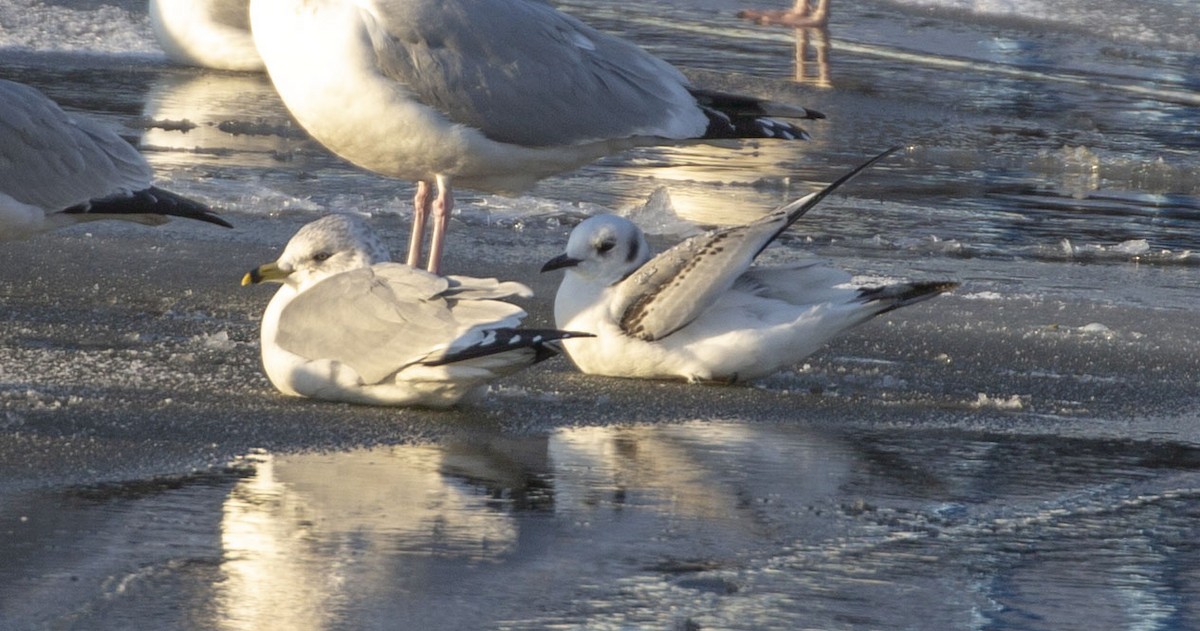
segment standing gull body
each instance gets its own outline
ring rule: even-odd
[[[252,34],[277,90],[294,117],[317,140],[342,157],[373,172],[417,181],[413,233],[407,260],[413,267],[420,264],[427,213],[434,216],[427,269],[438,270],[452,199],[451,184],[493,193],[517,194],[533,186],[539,179],[576,168],[606,155],[637,146],[722,138],[803,138],[803,129],[768,117],[819,118],[823,115],[803,108],[696,89],[675,68],[630,43],[591,28],[541,0],[251,0]]]
[[[118,219],[153,225],[164,223],[167,216],[179,216],[229,227],[227,223],[202,204],[154,186],[152,169],[140,153],[111,129],[87,118],[66,113],[37,89],[15,82],[0,79],[0,240],[17,239],[87,221]]]
[[[563,342],[569,356],[584,373],[640,378],[682,378],[692,381],[755,379],[770,374],[805,357],[838,334],[887,311],[925,300],[957,286],[952,282],[897,284],[878,287],[854,287],[848,273],[812,262],[773,268],[750,267],[764,248],[829,193],[893,150],[888,150],[818,192],[784,206],[752,223],[697,235],[652,258],[642,231],[625,218],[607,215],[588,218],[572,231],[564,254],[549,261],[542,270],[568,268],[555,300],[555,325],[595,334],[597,338]]]
[[[515,296],[530,297],[532,291],[520,283],[456,276],[442,277],[389,260],[388,251],[364,222],[348,215],[330,215],[300,228],[277,261],[258,267],[245,276],[242,285],[271,281],[283,283],[264,312],[261,331],[262,359],[267,377],[284,394],[363,404],[449,407],[498,378],[556,354],[550,342],[578,335],[556,330],[516,329],[526,312],[499,299]]]
[[[233,71],[261,71],[264,67],[253,40],[250,30],[248,7],[249,0],[149,0],[148,8],[152,26],[159,44],[170,59],[181,64]]]

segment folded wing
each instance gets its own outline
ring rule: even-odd
[[[891,148],[859,166],[819,191],[783,206],[749,224],[712,231],[686,240],[655,257],[617,286],[617,313],[621,314],[619,322],[623,332],[646,341],[662,339],[690,323],[710,306],[748,270],[759,253],[785,230],[828,195],[876,162],[898,149]]]
[[[111,129],[84,117],[69,115],[33,87],[0,79],[0,165],[10,165],[0,169],[0,191],[19,202],[54,212],[84,204],[90,200],[142,190],[150,186],[153,172],[138,151]]]
[[[365,383],[377,383],[407,366],[439,359],[452,347],[469,346],[470,340],[483,338],[485,329],[517,326],[526,313],[518,307],[492,298],[506,297],[526,288],[518,283],[498,283],[483,278],[478,286],[444,278],[399,264],[385,263],[332,276],[301,293],[281,312],[277,342],[281,348],[310,359],[329,359],[344,363],[354,369]]]
[[[492,140],[529,146],[569,145],[598,140],[639,136],[690,138],[702,135],[708,123],[688,89],[687,81],[675,68],[627,42],[594,29],[540,0],[359,0],[363,18],[377,56],[380,72],[406,86],[417,100],[444,113],[449,119],[479,129]]]

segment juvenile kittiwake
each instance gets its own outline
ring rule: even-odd
[[[749,224],[711,231],[688,239],[653,258],[641,229],[627,219],[612,215],[593,216],[571,231],[565,253],[548,261],[542,271],[567,268],[554,303],[556,326],[595,334],[596,338],[565,341],[563,346],[576,366],[586,373],[635,378],[682,378],[694,382],[747,380],[765,376],[797,362],[840,333],[885,312],[919,302],[958,286],[955,282],[902,283],[876,287],[852,287],[850,274],[812,261],[780,267],[751,267],[752,262],[772,241],[832,191],[895,149],[873,158],[820,191],[786,205]]]

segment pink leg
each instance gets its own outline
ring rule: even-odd
[[[791,11],[765,10],[758,10],[752,9],[740,11],[738,17],[751,20],[764,25],[790,26],[795,28],[820,27],[827,25],[828,19],[828,0],[818,0],[816,11],[811,11],[807,0],[796,0],[794,7]]]
[[[426,221],[429,214],[431,204],[430,187],[429,182],[419,180],[414,198],[414,211],[407,262],[410,267],[419,268]]]
[[[444,247],[445,236],[454,201],[450,185],[443,176],[437,176],[438,195],[433,204],[433,223],[429,257],[426,269],[432,273],[436,274],[440,273],[441,260]]]

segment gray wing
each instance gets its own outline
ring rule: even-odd
[[[55,212],[95,199],[149,188],[153,172],[140,153],[111,129],[86,118],[68,114],[34,88],[10,81],[0,80],[0,191],[20,202],[41,208],[47,212]]]
[[[747,292],[761,297],[781,300],[796,305],[815,304],[829,302],[850,301],[861,294],[857,287],[851,286],[852,275],[844,270],[826,266],[823,262],[811,261],[776,267],[753,267],[738,277],[734,284],[734,289]]]
[[[381,72],[408,87],[417,100],[446,114],[453,121],[477,128],[493,140],[530,146],[565,145],[597,140],[641,136],[688,138],[703,134],[708,121],[687,90],[687,81],[676,69],[624,40],[600,32],[538,0],[362,0],[364,20],[377,54]]]
[[[655,257],[618,285],[618,310],[623,314],[619,325],[627,334],[648,341],[664,338],[690,323],[704,311],[747,270],[766,242],[773,238],[778,219],[769,222],[765,220],[774,218],[774,213],[753,224],[712,231],[689,238]]]
[[[277,343],[286,350],[306,358],[335,360],[351,366],[366,383],[377,383],[406,366],[440,356],[462,337],[482,327],[515,325],[524,314],[518,307],[494,300],[446,300],[451,281],[401,264],[385,263],[336,275],[322,281],[297,296],[280,314]]]
[[[692,322],[743,275],[765,247],[832,192],[854,178],[866,169],[899,149],[892,147],[864,162],[820,190],[778,208],[750,224],[713,231],[688,239],[656,257],[618,285],[618,309],[623,313],[619,326],[629,335],[650,341],[663,338]]]
[[[453,275],[445,277],[449,284],[448,290],[446,295],[474,300],[507,298],[512,297],[531,298],[533,294],[532,290],[524,284],[513,281],[502,281],[492,278],[482,278]]]

